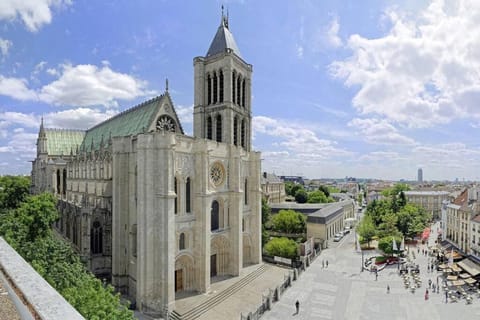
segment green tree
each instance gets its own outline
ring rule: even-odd
[[[30,182],[30,178],[23,176],[0,176],[0,210],[5,209],[14,209],[18,207],[25,200],[29,194]]]
[[[323,192],[324,195],[328,198],[330,196],[330,192],[329,187],[322,185],[320,185],[318,189],[319,191]]]
[[[122,320],[133,319],[133,314],[128,307],[120,302],[120,295],[115,293],[112,287],[104,284],[85,269],[78,256],[69,244],[53,235],[51,225],[57,218],[58,214],[55,208],[56,199],[50,194],[43,194],[35,196],[30,196],[15,209],[4,210],[0,212],[0,233],[21,256],[47,281],[75,308],[87,319],[118,319]]]
[[[292,234],[293,233],[306,233],[306,218],[300,213],[293,210],[280,210],[278,214],[274,215],[271,220],[274,231]]]
[[[377,227],[381,224],[383,220],[383,216],[388,213],[392,212],[391,208],[391,204],[388,199],[383,199],[381,200],[374,200],[367,205],[366,211],[366,215],[370,216],[372,219],[373,224]]]
[[[285,189],[285,191],[286,195],[293,196],[295,195],[292,195],[292,191],[291,191],[294,184],[291,182],[286,182],[284,183]]]
[[[271,209],[266,200],[262,198],[262,224],[264,225],[269,221],[271,214]]]
[[[300,189],[296,191],[295,196],[295,201],[298,203],[306,203],[308,200],[308,196],[307,192],[303,189]]]
[[[283,237],[279,238],[274,238],[269,241],[265,246],[265,250],[269,255],[274,256],[278,256],[286,258],[295,258],[297,255],[297,243],[293,240]]]
[[[407,203],[407,201],[404,191],[402,191],[399,193],[399,197],[397,203],[399,209],[403,208]]]
[[[291,193],[290,195],[294,197],[295,197],[298,191],[300,190],[305,191],[303,186],[299,184],[293,184],[293,186],[291,188]]]
[[[308,203],[328,203],[329,201],[329,200],[326,195],[322,191],[318,190],[316,191],[315,191],[308,193]]]
[[[407,203],[398,213],[397,229],[406,237],[412,238],[421,233],[428,224],[429,216],[423,208],[411,203]]]
[[[267,231],[267,224],[269,224],[271,216],[271,209],[266,200],[262,198],[262,246],[264,246],[268,240],[269,236],[268,232]]]
[[[399,250],[401,242],[401,238],[389,236],[383,238],[381,238],[378,243],[378,248],[384,252],[385,254],[389,255],[400,252],[399,251]],[[394,252],[393,247],[393,241],[397,242],[396,243],[397,251]]]
[[[379,226],[379,231],[378,229],[379,236],[389,236],[398,235],[399,233],[398,229],[397,228],[397,223],[398,219],[397,214],[396,214],[392,212],[389,212],[382,216],[382,221]]]
[[[370,246],[370,242],[375,235],[376,233],[375,225],[374,225],[372,220],[370,216],[366,215],[365,215],[357,227],[357,232],[368,244],[368,246]]]

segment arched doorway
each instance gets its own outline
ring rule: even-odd
[[[243,237],[243,267],[245,267],[251,264],[251,239],[250,235],[246,234],[244,234]]]
[[[176,258],[175,265],[175,276],[174,274],[175,282],[175,292],[187,291],[194,290],[195,286],[194,279],[194,258],[187,254],[183,254]]]
[[[210,273],[211,277],[221,276],[229,274],[230,270],[230,263],[229,257],[230,245],[228,239],[223,236],[217,236],[211,240],[211,246],[210,269]]]

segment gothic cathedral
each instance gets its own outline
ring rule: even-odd
[[[238,276],[243,267],[261,262],[261,232],[260,153],[251,150],[251,86],[252,66],[244,61],[229,29],[228,18],[224,16],[205,57],[194,57],[194,118],[193,137],[185,135],[167,88],[164,94],[125,111],[85,131],[45,128],[42,120],[37,141],[37,156],[32,165],[32,193],[53,192],[59,197],[58,205],[61,216],[54,228],[73,244],[90,270],[100,277],[108,278],[117,289],[130,297],[140,311],[158,316],[174,307],[176,294],[188,291],[202,293],[209,290],[212,279],[225,276]]]

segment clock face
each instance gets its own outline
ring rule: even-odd
[[[224,180],[225,172],[225,171],[222,164],[220,162],[216,162],[211,166],[210,171],[210,179],[212,183],[216,186],[218,186],[222,184]]]
[[[175,132],[175,123],[173,119],[167,115],[162,115],[157,121],[156,127],[158,131],[162,131]]]

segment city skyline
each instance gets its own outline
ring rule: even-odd
[[[350,177],[416,180],[415,168],[423,168],[425,180],[480,180],[480,146],[475,138],[480,122],[480,110],[474,102],[480,94],[480,41],[480,27],[475,22],[480,6],[473,1],[457,1],[444,4],[440,1],[346,1],[257,2],[245,1],[224,1],[225,15],[228,10],[231,29],[243,58],[253,65],[253,147],[262,152],[262,170],[282,175],[301,175],[314,178],[337,178]],[[87,129],[116,114],[164,92],[167,77],[169,90],[186,133],[192,135],[193,81],[193,57],[205,55],[220,22],[222,2],[166,1],[111,2],[55,1],[40,0],[22,7],[15,1],[5,1],[0,12],[0,146],[0,174],[29,174],[31,167],[29,161],[35,158],[35,144],[42,115],[47,127]]]

